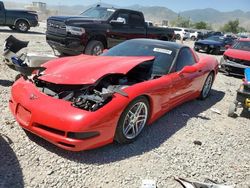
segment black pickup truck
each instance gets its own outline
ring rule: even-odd
[[[13,30],[17,30],[21,32],[26,32],[32,27],[38,26],[38,16],[36,12],[35,11],[23,10],[9,10],[5,9],[4,5],[2,1],[0,1],[0,26],[8,26]]]
[[[169,41],[174,40],[174,31],[171,29],[146,26],[143,13],[136,11],[124,9],[119,9],[97,6],[89,9],[77,16],[54,16],[47,19],[47,28],[46,37],[47,43],[61,54],[68,55],[75,55],[83,53],[93,55],[98,55],[102,53],[103,49],[108,49],[126,40],[136,38],[149,38]]]

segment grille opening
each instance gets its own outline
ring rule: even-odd
[[[42,125],[38,124],[37,126],[36,124],[36,127],[44,130],[58,135],[64,136],[65,134],[65,132],[60,130],[49,127]]]
[[[75,146],[71,144],[69,144],[62,142],[58,142],[58,144],[68,147],[74,148]]]

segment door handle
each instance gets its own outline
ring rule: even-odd
[[[198,72],[202,72],[202,70],[198,70]]]

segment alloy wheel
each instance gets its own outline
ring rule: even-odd
[[[130,108],[125,117],[123,125],[123,135],[128,139],[133,139],[140,134],[146,123],[148,115],[148,109],[145,103],[143,102],[139,102],[135,104]]]

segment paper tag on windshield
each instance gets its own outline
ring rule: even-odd
[[[107,9],[107,11],[114,12],[116,11],[113,9]]]
[[[170,50],[159,48],[154,48],[153,51],[155,52],[164,53],[170,55],[171,55],[172,51]]]

